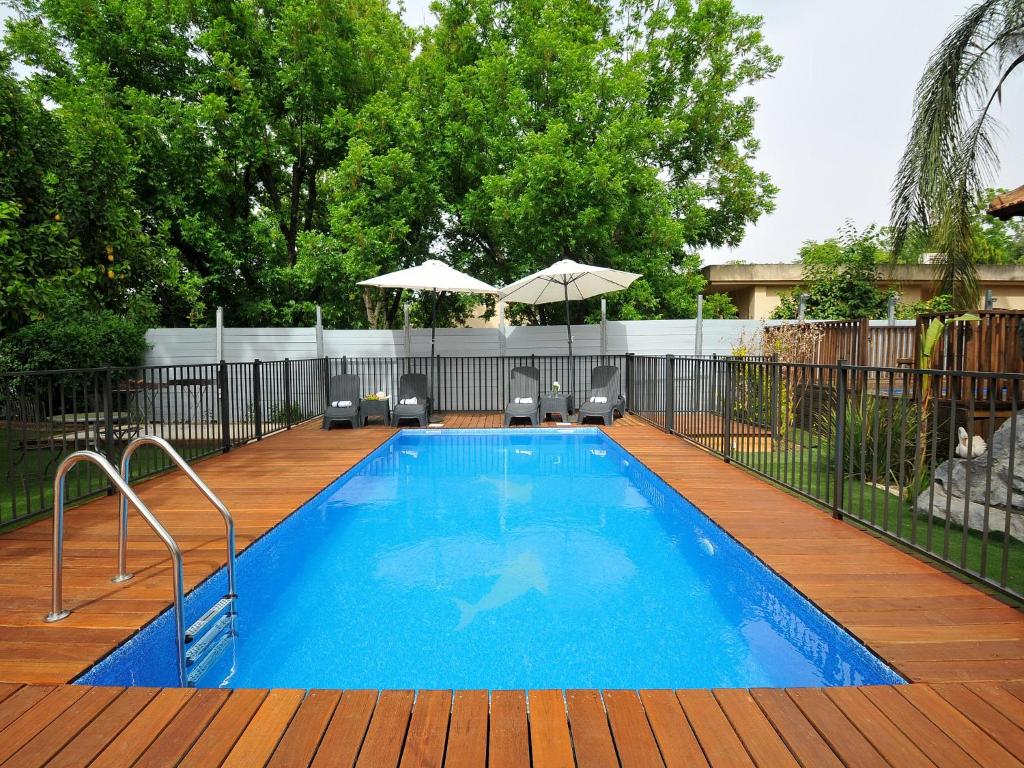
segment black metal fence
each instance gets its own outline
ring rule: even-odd
[[[602,364],[625,365],[625,356],[577,356],[571,363],[567,357],[522,356],[516,357],[323,358],[292,360],[0,373],[0,527],[51,512],[53,474],[62,459],[73,450],[100,451],[116,465],[126,444],[141,433],[156,434],[168,440],[188,460],[196,460],[254,440],[323,414],[329,376],[344,372],[359,374],[362,392],[397,394],[400,375],[409,372],[427,373],[435,411],[500,411],[507,405],[510,370],[519,365],[533,365],[541,370],[541,388],[548,391],[555,382],[579,400],[589,395],[591,369]],[[83,465],[68,477],[67,500],[74,502],[108,490],[108,480],[92,465]],[[160,450],[141,448],[131,462],[133,479],[151,476],[172,466]]]
[[[1018,440],[1024,440],[1024,422],[1018,422],[1024,391],[1024,376],[1001,373],[956,372],[858,366],[790,364],[763,358],[636,357],[629,360],[627,399],[635,415],[832,509],[837,517],[845,516],[1021,599],[1024,595],[1024,473],[1017,475]]]

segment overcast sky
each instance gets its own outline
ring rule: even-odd
[[[706,264],[738,259],[761,262],[793,261],[803,240],[831,237],[848,217],[859,227],[888,221],[890,187],[909,125],[914,89],[931,51],[970,3],[963,0],[772,0],[734,0],[740,10],[764,16],[766,39],[785,59],[776,77],[757,86],[754,93],[760,104],[755,131],[762,144],[757,166],[769,172],[779,189],[775,211],[751,227],[737,249],[703,253]],[[1007,130],[1001,144],[1002,166],[994,185],[1012,188],[1024,184],[1024,72],[1004,88],[1004,105],[1000,118]],[[429,22],[429,0],[406,0],[406,22],[418,25]]]

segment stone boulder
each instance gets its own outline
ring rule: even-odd
[[[939,465],[933,473],[932,484],[919,495],[915,504],[917,511],[931,514],[939,519],[945,519],[948,502],[951,521],[962,526],[966,514],[968,527],[978,531],[984,530],[987,498],[988,530],[1000,532],[1005,530],[1008,515],[1010,537],[1024,541],[1024,413],[1017,415],[1015,428],[1009,419],[996,430],[985,454],[969,459],[955,457]],[[1015,466],[1011,466],[1011,427],[1015,433],[1013,460]],[[991,460],[991,475],[988,474]]]

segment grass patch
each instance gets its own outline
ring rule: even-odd
[[[0,427],[0,531],[8,530],[51,512],[53,494],[52,487],[55,472],[62,459],[74,451],[94,448],[86,439],[52,439],[49,430],[13,429]],[[107,491],[109,485],[106,476],[92,463],[77,466],[69,473],[66,483],[66,497],[69,505],[81,502]],[[131,476],[134,481],[170,468],[171,463],[159,448],[143,445],[132,457]],[[210,453],[213,443],[207,440],[176,445],[177,450],[189,461]]]
[[[948,560],[982,577],[999,582],[1005,555],[1007,562],[1007,588],[1024,595],[1024,543],[990,530],[987,540],[980,532],[965,529],[951,521],[916,512],[912,505],[884,489],[848,475],[843,486],[843,509],[851,518],[869,523],[944,560]],[[826,448],[807,448],[790,446],[783,452],[737,453],[734,460],[758,471],[775,480],[798,489],[818,499],[831,499],[833,494],[834,469]]]

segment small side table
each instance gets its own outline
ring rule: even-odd
[[[567,422],[573,411],[573,403],[571,395],[564,393],[547,392],[540,396],[540,411],[542,419],[546,418],[548,414],[553,414],[560,417],[560,421]]]
[[[368,419],[378,417],[382,418],[384,426],[390,425],[390,399],[381,399],[371,400],[360,398],[360,418],[361,426],[365,426]]]

